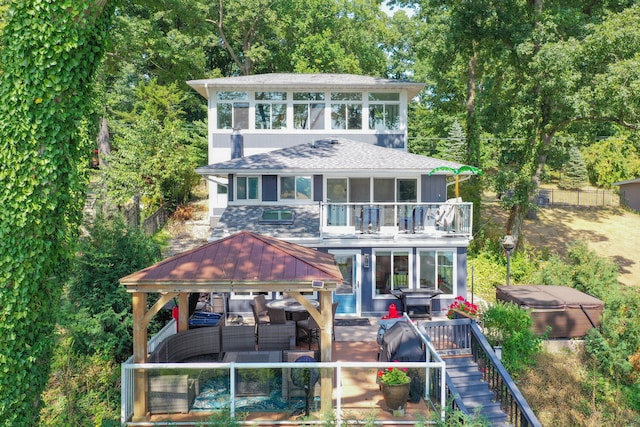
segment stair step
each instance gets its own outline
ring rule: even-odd
[[[448,372],[449,376],[454,380],[454,382],[458,380],[469,381],[482,381],[482,373],[475,371],[477,372],[458,372],[454,371],[452,372]]]

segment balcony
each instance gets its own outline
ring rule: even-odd
[[[437,203],[321,203],[321,233],[323,238],[338,237],[354,237],[362,235],[374,235],[392,237],[428,237],[432,238],[449,237],[462,237],[471,238],[472,230],[473,204],[469,202],[462,202],[459,198]]]

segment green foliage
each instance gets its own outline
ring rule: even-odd
[[[27,2],[11,2],[0,36],[0,61],[2,72],[0,83],[0,180],[0,236],[0,272],[2,276],[0,296],[0,336],[4,337],[0,350],[0,426],[38,426],[39,397],[47,381],[59,298],[69,267],[74,243],[79,227],[83,202],[84,178],[79,172],[79,165],[85,164],[86,140],[80,131],[86,113],[91,107],[93,77],[104,52],[113,3],[82,0],[57,2],[34,0]]]
[[[569,151],[569,157],[568,161],[565,165],[561,179],[559,183],[559,188],[573,190],[582,188],[587,183],[588,177],[586,166],[578,147],[572,147]]]
[[[437,157],[445,160],[452,161],[464,164],[467,157],[467,149],[466,136],[464,131],[457,120],[455,120],[451,127],[447,138],[438,143],[438,153]]]
[[[111,167],[104,169],[109,194],[120,205],[124,205],[137,195],[141,196],[145,206],[154,209],[164,204],[174,209],[178,204],[188,201],[192,190],[201,178],[194,171],[198,165],[204,163],[206,147],[206,139],[203,127],[200,134],[193,131],[198,128],[189,128],[184,121],[181,107],[184,97],[175,85],[161,86],[154,81],[136,87],[136,98],[130,111],[121,112],[121,120],[116,122],[113,144],[116,151],[107,159]]]
[[[603,140],[585,149],[584,157],[589,179],[592,184],[603,187],[611,187],[613,183],[630,179],[640,175],[640,152],[637,146],[632,139],[624,137],[620,138],[611,137]]]
[[[618,269],[615,263],[598,255],[595,251],[590,250],[585,242],[578,241],[569,245],[565,263],[558,256],[553,256],[545,263],[535,275],[534,281],[540,284],[569,286],[598,298],[603,299],[618,291]]]
[[[58,340],[52,361],[52,374],[42,398],[44,403],[39,426],[96,426],[119,425],[120,411],[120,394],[117,385],[120,379],[120,372],[118,364],[108,355],[98,353],[91,355],[75,353],[73,340],[70,334],[63,330]]]
[[[542,338],[535,335],[532,330],[533,322],[528,311],[522,309],[516,304],[509,302],[497,302],[484,311],[482,315],[482,323],[486,337],[492,345],[502,345],[502,363],[512,376],[516,377],[526,369],[535,364],[535,357],[542,349]]]
[[[99,215],[89,229],[89,234],[81,239],[68,290],[66,294],[70,307],[68,312],[69,320],[66,325],[73,340],[74,352],[84,355],[100,354],[121,363],[132,354],[131,330],[132,324],[131,297],[118,281],[122,277],[149,266],[161,258],[160,250],[151,238],[146,237],[140,230],[127,228],[123,219],[119,216],[108,219]]]

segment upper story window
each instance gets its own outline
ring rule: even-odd
[[[382,130],[398,130],[400,126],[400,100],[399,93],[369,93],[369,129]]]
[[[285,129],[287,126],[286,118],[287,106],[287,92],[256,92],[255,95],[256,102],[255,107],[255,129]]]
[[[259,177],[243,176],[237,176],[236,179],[236,200],[259,200]]]
[[[331,94],[331,121],[332,129],[348,129],[346,130],[362,129],[362,93],[350,92],[336,92]]]
[[[310,200],[312,197],[312,184],[310,176],[284,176],[280,178],[280,200]]]
[[[325,129],[325,124],[324,116],[325,108],[325,96],[323,92],[293,92],[294,129]]]
[[[228,128],[245,129],[249,129],[249,97],[247,92],[231,91],[222,91],[217,93],[217,129],[223,129]]]

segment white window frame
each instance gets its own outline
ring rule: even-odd
[[[368,123],[366,128],[364,124],[365,111],[364,92],[357,92],[341,91],[339,92],[331,92],[330,97],[330,103],[329,107],[331,114],[331,119],[329,124],[331,130],[362,131],[368,129]],[[334,127],[334,107],[344,107],[344,127]],[[350,127],[349,122],[350,112],[357,106],[360,110],[360,116],[359,127]],[[359,100],[355,96],[351,99],[340,99],[345,98],[341,95],[359,95]]]
[[[393,276],[394,267],[393,262],[394,254],[400,255],[399,253],[405,254],[406,253],[408,257],[407,266],[407,281],[409,289],[413,288],[412,284],[413,272],[412,266],[414,265],[414,257],[412,248],[388,248],[383,247],[379,248],[373,248],[371,256],[371,273],[372,277],[371,286],[371,293],[374,299],[397,299],[393,294],[376,294],[376,283],[377,277],[376,277],[378,258],[378,253],[383,252],[390,252],[391,260],[390,271]],[[395,287],[391,290],[397,290]]]
[[[445,252],[452,255],[451,289],[453,293],[443,293],[442,297],[449,297],[458,295],[457,282],[457,251],[452,248],[418,248],[416,254],[416,269],[417,279],[416,284],[420,287],[421,273],[421,257],[423,253],[430,252],[434,254],[435,270],[435,274],[438,275],[439,265],[438,255]],[[441,289],[437,277],[434,277],[435,289]],[[424,288],[431,288],[426,283]]]
[[[400,92],[368,92],[367,115],[367,127],[369,130],[386,131],[397,131],[401,129],[402,108],[400,98],[401,100]],[[375,122],[373,122],[374,126],[372,128],[372,122],[371,111],[372,107],[382,107],[382,118],[383,124],[382,128],[375,126]],[[387,123],[387,109],[392,106],[397,107],[397,120],[396,127],[389,127]],[[384,97],[384,95],[397,95],[397,99],[371,99],[377,97]]]

